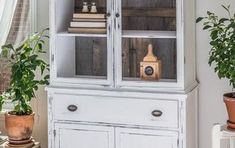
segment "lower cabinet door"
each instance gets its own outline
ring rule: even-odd
[[[116,148],[178,148],[177,144],[178,138],[178,133],[176,132],[163,131],[153,130],[133,129],[123,128],[116,128]]]
[[[66,124],[56,124],[55,126],[56,130],[55,141],[55,148],[114,148],[114,128],[110,127],[84,125]]]

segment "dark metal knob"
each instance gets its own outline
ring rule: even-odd
[[[75,105],[69,105],[67,108],[69,111],[74,112],[79,108]]]
[[[151,66],[147,66],[145,69],[145,73],[148,77],[149,76],[153,75],[154,71],[154,70]]]
[[[157,117],[163,116],[161,115],[163,114],[162,111],[158,110],[154,110],[153,112],[152,110],[152,114],[151,112],[152,116]]]
[[[112,14],[108,13],[107,12],[106,17],[110,17],[111,15]]]
[[[116,13],[116,16],[117,18],[121,16],[120,15],[119,13]]]

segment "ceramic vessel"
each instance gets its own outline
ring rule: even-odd
[[[224,94],[224,102],[225,102],[228,114],[229,120],[228,119],[229,125],[228,123],[229,128],[230,128],[234,129],[235,127],[235,94],[234,92],[232,93],[228,93]]]
[[[88,13],[89,11],[88,7],[88,3],[87,2],[83,2],[83,6],[82,11],[84,13]]]
[[[9,140],[16,141],[25,140],[31,138],[34,122],[34,117],[35,113],[33,113],[30,115],[21,115],[23,116],[16,115],[12,115],[8,113],[6,113],[5,116],[5,126]]]
[[[94,2],[91,3],[91,8],[90,12],[93,13],[97,13],[96,3]]]

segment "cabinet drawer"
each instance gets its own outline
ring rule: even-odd
[[[78,121],[97,122],[114,123],[121,124],[140,125],[149,126],[172,127],[178,127],[178,101],[160,100],[137,99],[131,98],[120,98],[93,96],[84,96],[68,95],[56,94],[53,98],[53,102],[54,118],[58,120],[69,120]]]

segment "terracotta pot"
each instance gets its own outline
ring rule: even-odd
[[[228,122],[231,124],[235,124],[235,92],[231,93],[228,93],[224,94],[224,101],[226,105],[227,110],[229,119]]]
[[[5,116],[5,126],[9,140],[14,140],[14,141],[18,140],[22,140],[29,139],[31,137],[34,123],[34,115],[36,114],[32,113],[31,115],[26,115],[20,116],[16,115],[12,115],[8,113],[6,113]]]

